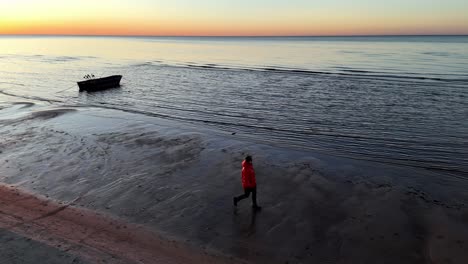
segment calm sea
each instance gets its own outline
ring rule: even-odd
[[[317,150],[335,155],[407,166],[427,168],[437,172],[468,177],[468,36],[384,37],[206,38],[182,37],[26,37],[4,36],[0,38],[0,93],[18,97],[22,101],[26,99],[42,100],[57,105],[76,105],[118,109],[144,115],[150,115],[208,126],[224,131],[235,132],[241,137],[286,147]],[[101,76],[120,73],[124,76],[121,88],[97,93],[78,93],[76,82],[86,74]]]

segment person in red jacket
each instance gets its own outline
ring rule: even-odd
[[[252,207],[255,209],[261,209],[261,207],[257,205],[256,194],[256,184],[255,173],[252,162],[252,157],[248,155],[242,163],[242,185],[244,189],[244,194],[241,195],[233,198],[234,206],[237,206],[237,204],[240,200],[248,198],[251,192],[252,194]]]

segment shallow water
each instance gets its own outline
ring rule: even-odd
[[[0,91],[24,101],[30,99],[47,101],[52,104],[72,106],[91,106],[120,109],[125,111],[215,127],[223,131],[234,132],[240,137],[275,145],[326,152],[334,155],[437,170],[442,173],[466,177],[468,171],[468,37],[376,37],[324,38],[141,38],[41,37],[0,37]],[[124,74],[121,88],[97,93],[78,93],[75,82],[88,72],[97,75]]]

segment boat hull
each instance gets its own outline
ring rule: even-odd
[[[111,88],[120,87],[120,83],[122,76],[120,75],[112,75],[114,76],[103,77],[105,78],[94,79],[78,82],[77,83],[79,87],[79,91],[89,91],[87,92],[102,90]]]

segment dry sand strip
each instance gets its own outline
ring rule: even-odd
[[[141,226],[134,225],[88,210],[74,207],[70,204],[63,204],[45,199],[10,186],[0,185],[0,228],[30,239],[35,243],[39,242],[59,249],[66,253],[73,254],[90,263],[202,263],[240,263],[240,261],[199,251],[182,244],[163,239],[153,232]],[[31,260],[33,264],[38,260]],[[48,260],[41,260],[44,264]]]

